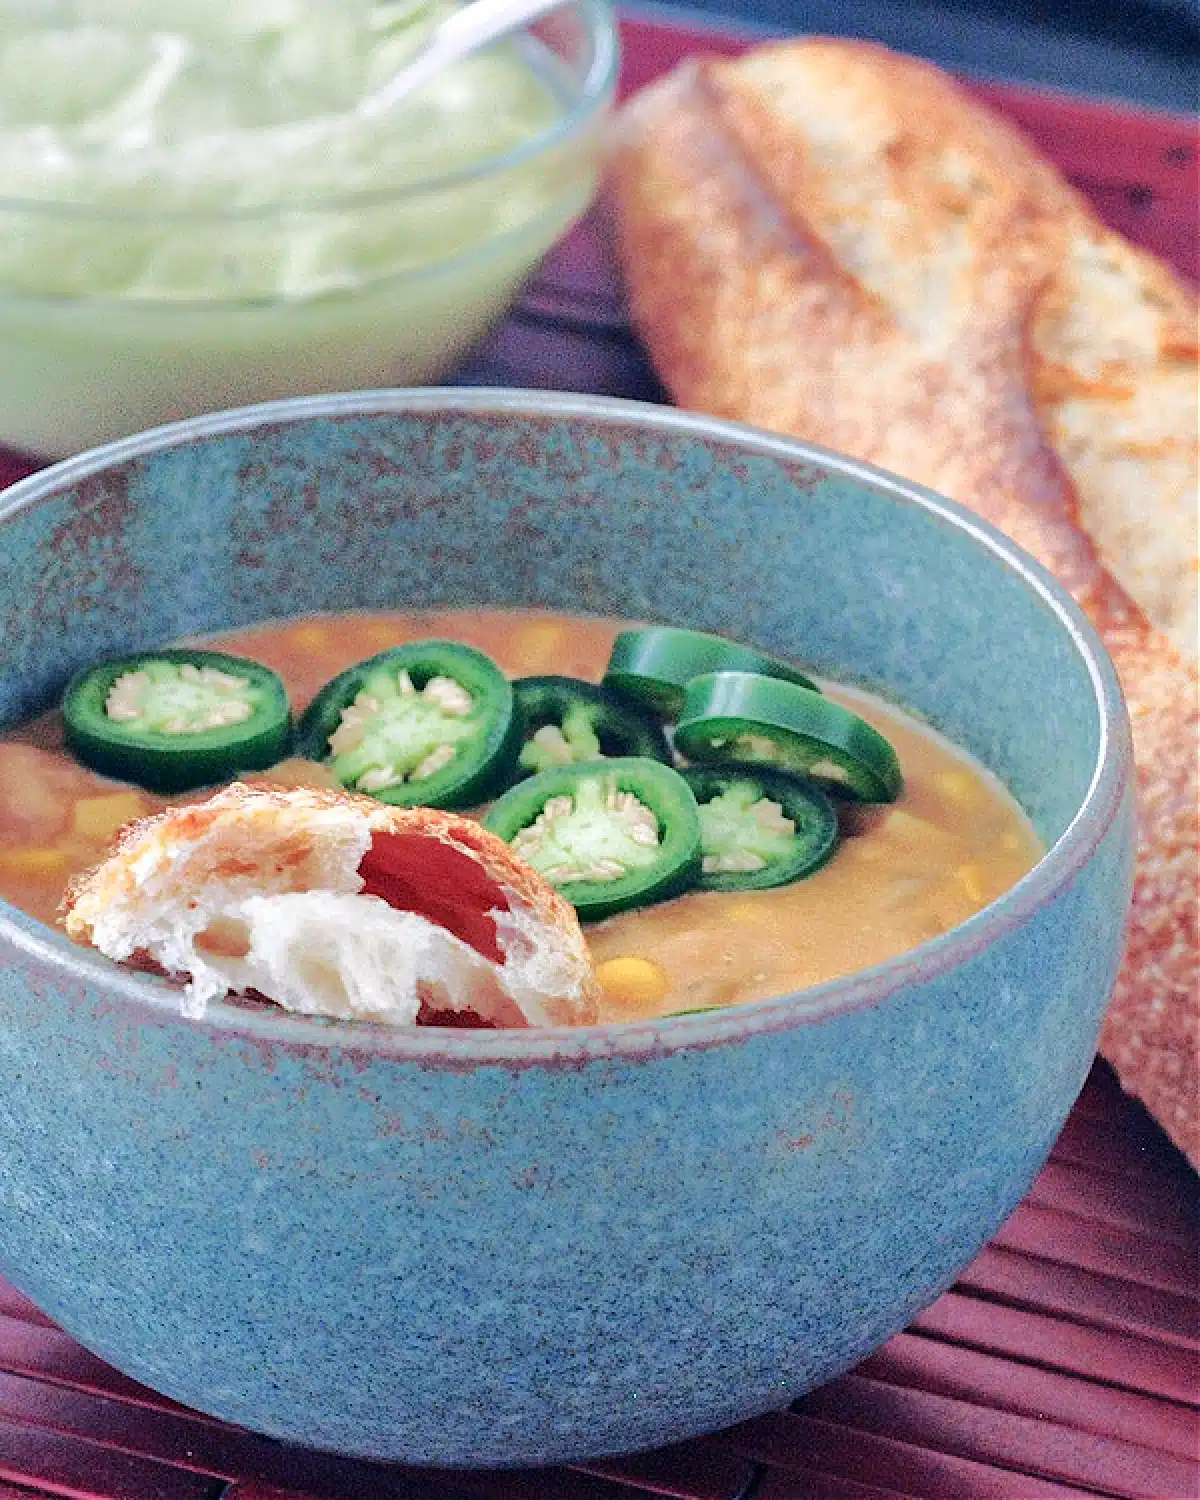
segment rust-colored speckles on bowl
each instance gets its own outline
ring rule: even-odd
[[[279,405],[166,429],[50,471],[12,490],[0,511],[0,723],[42,705],[77,667],[113,649],[310,610],[513,603],[618,614],[725,632],[901,699],[980,755],[1011,785],[1051,847],[1043,863],[1003,899],[949,936],[856,978],[726,1012],[576,1032],[383,1031],[228,1004],[187,1022],[168,983],[119,971],[12,912],[0,913],[0,1202],[21,1205],[0,1227],[0,1260],[11,1279],[94,1351],[169,1396],[265,1433],[343,1451],[427,1464],[530,1464],[665,1443],[772,1407],[854,1362],[912,1317],[972,1256],[1029,1186],[1086,1074],[1115,965],[1130,872],[1128,733],[1110,666],[1070,600],[1004,541],[936,497],[831,456],[713,422],[617,403],[503,392],[395,392]],[[98,542],[96,495],[110,496]]]

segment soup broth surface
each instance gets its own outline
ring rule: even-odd
[[[1029,821],[997,779],[962,751],[897,708],[856,690],[825,684],[828,695],[866,719],[893,743],[904,771],[905,788],[897,802],[885,806],[839,805],[842,841],[830,862],[810,877],[776,889],[738,893],[697,892],[620,915],[584,928],[603,980],[607,962],[628,957],[649,960],[663,981],[636,993],[606,988],[599,1020],[617,1021],[785,994],[883,962],[957,926],[1008,889],[1036,863],[1042,851]],[[350,665],[388,647],[426,638],[454,639],[484,650],[512,676],[552,673],[600,680],[615,634],[626,624],[540,612],[441,611],[423,614],[359,614],[308,618],[221,634],[206,644],[263,662],[283,676],[297,713],[326,681]],[[204,791],[169,799],[103,779],[75,762],[62,748],[61,720],[55,711],[0,739],[0,898],[52,924],[69,877],[102,859],[120,825],[176,802],[200,800]],[[309,762],[291,761],[265,778],[330,785],[329,773]]]

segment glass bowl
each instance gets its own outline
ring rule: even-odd
[[[32,453],[59,456],[164,421],[263,398],[426,382],[448,373],[501,315],[547,250],[586,209],[595,191],[600,140],[614,94],[618,53],[615,21],[607,0],[576,0],[503,47],[512,65],[534,72],[554,106],[519,144],[443,172],[424,168],[455,153],[427,140],[419,162],[381,150],[377,186],[340,195],[308,194],[285,179],[250,187],[250,202],[193,208],[169,178],[160,201],[140,182],[136,208],[114,191],[89,202],[53,201],[45,183],[0,201],[0,441]],[[211,152],[201,170],[218,174]]]

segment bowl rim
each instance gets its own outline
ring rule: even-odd
[[[9,212],[94,224],[204,225],[256,221],[392,205],[504,174],[578,136],[603,111],[615,93],[620,59],[619,27],[616,12],[608,0],[570,0],[567,8],[577,12],[593,52],[566,110],[538,133],[505,151],[449,173],[408,181],[393,189],[374,188],[361,192],[238,205],[228,208],[142,210],[92,203],[0,195],[0,219]]]
[[[480,1066],[579,1066],[593,1060],[648,1057],[739,1042],[757,1034],[809,1025],[880,1004],[912,983],[926,983],[970,960],[1037,914],[1084,868],[1118,815],[1131,786],[1132,731],[1115,669],[1101,640],[1079,605],[1042,565],[975,513],[918,484],[827,449],[729,421],[626,399],[502,388],[427,387],[283,399],[200,416],[153,428],[79,454],[28,477],[0,495],[0,523],[80,481],[133,460],[203,440],[328,419],[435,414],[569,420],[716,441],[786,464],[809,463],[922,510],[971,539],[1037,595],[1066,633],[1088,672],[1099,716],[1099,746],[1090,784],[1070,824],[1029,872],[998,899],[948,932],[886,962],[800,991],[706,1012],[643,1021],[501,1030],[401,1027],[308,1017],[268,1007],[250,1009],[224,1001],[211,1004],[202,1018],[185,1018],[179,1011],[179,987],[164,979],[126,970],[0,900],[0,938],[48,976],[103,989],[105,1002],[157,1023],[198,1028],[214,1038],[303,1053],[406,1062],[460,1072]]]

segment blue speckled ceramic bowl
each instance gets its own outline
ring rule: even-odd
[[[16,486],[0,503],[0,725],[52,703],[70,672],[102,655],[270,617],[350,607],[535,604],[658,619],[724,632],[898,698],[970,749],[1007,780],[1052,849],[1007,896],[947,936],[860,976],[724,1013],[605,1028],[497,1033],[375,1030],[218,1006],[202,1021],[183,1021],[169,984],[121,971],[11,909],[0,910],[0,1265],[15,1283],[100,1356],[178,1400],[269,1434],[350,1453],[432,1464],[527,1464],[637,1449],[714,1428],[787,1401],[866,1355],[938,1295],[1008,1215],[1042,1163],[1086,1075],[1117,960],[1132,865],[1128,729],[1113,671],[1088,625],[1050,579],[986,527],[924,491],[829,455],[723,424],[634,405],[541,395],[426,391],[298,401],[184,423],[76,459]]]

